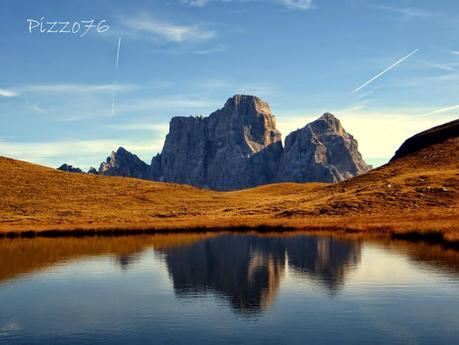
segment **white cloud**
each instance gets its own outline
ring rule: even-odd
[[[28,105],[27,108],[31,110],[33,112],[43,114],[47,112],[44,109],[37,105]]]
[[[305,10],[312,9],[313,7],[313,1],[311,0],[277,0],[276,2],[288,8],[294,9]]]
[[[285,7],[290,9],[303,10],[308,10],[314,8],[313,0],[180,0],[183,4],[196,7],[202,7],[206,5],[211,2],[227,2],[225,3],[234,2],[238,3],[255,2],[268,2],[277,4]]]
[[[172,112],[179,110],[183,110],[188,111],[192,109],[205,110],[219,106],[220,102],[205,99],[193,98],[177,95],[178,96],[169,97],[151,98],[135,99],[118,105],[117,109],[119,113],[126,112],[151,110],[162,110]]]
[[[176,43],[194,41],[203,41],[211,39],[216,36],[216,32],[202,29],[197,25],[193,25],[189,26],[185,25],[179,25],[157,20],[152,18],[146,14],[135,17],[122,17],[121,20],[122,25],[130,32],[146,34],[150,35],[154,38]]]
[[[0,97],[14,97],[18,95],[18,93],[11,90],[1,89],[0,90]]]
[[[131,122],[127,123],[108,124],[106,128],[122,131],[153,131],[163,133],[164,135],[167,134],[169,127],[168,123],[146,122]]]
[[[114,84],[90,84],[58,83],[56,84],[39,84],[22,86],[17,88],[20,92],[43,93],[91,93],[89,94],[98,93],[109,93],[113,92]],[[116,88],[117,92],[125,92],[132,91],[140,89],[139,85],[131,84],[116,84]]]
[[[430,17],[433,15],[431,13],[421,9],[417,8],[402,7],[388,6],[380,5],[382,6],[376,6],[377,9],[380,9],[397,13],[402,15],[406,17],[412,17],[425,18]]]
[[[181,2],[184,4],[191,6],[199,7],[203,7],[205,5],[210,1],[208,0],[182,0]]]

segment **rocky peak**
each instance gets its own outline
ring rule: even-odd
[[[119,147],[115,153],[114,150],[108,158],[107,156],[106,162],[100,164],[98,173],[101,175],[117,176],[121,176],[143,178],[148,178],[150,173],[149,165],[145,163],[137,156],[131,153],[122,147]]]
[[[67,164],[62,164],[61,166],[56,169],[65,172],[78,173],[82,173],[84,172],[80,169],[71,165]]]
[[[345,131],[340,122],[333,114],[325,113],[321,117],[304,127],[293,132],[288,135],[285,141],[285,147],[278,176],[278,180],[282,181],[305,182],[337,182],[365,172],[369,170],[369,166],[367,166],[358,150],[358,143],[352,136]]]
[[[338,118],[333,115],[332,113],[327,112],[318,118],[318,120],[323,120],[331,123],[336,122],[340,122]]]
[[[281,135],[275,126],[275,120],[268,105],[257,97],[244,95],[236,95],[227,100],[224,107],[205,117],[176,117],[171,120],[169,133],[166,138],[165,144],[160,156],[154,158],[152,165],[152,176],[157,179],[165,181],[184,183],[220,190],[229,190],[249,187],[266,183],[274,176],[276,168],[275,160],[279,157],[282,150]]]
[[[339,135],[345,135],[347,134],[341,124],[340,120],[332,114],[327,112],[325,113],[316,120],[309,124],[308,124],[313,130],[317,135],[330,135],[334,134]]]
[[[255,96],[247,95],[242,95],[238,94],[228,99],[225,104],[223,110],[224,110],[236,113],[261,114],[271,114],[271,110],[268,104],[259,98]]]
[[[224,106],[207,117],[181,116],[172,118],[162,151],[151,160],[151,167],[123,148],[119,148],[99,167],[99,173],[105,175],[130,176],[191,185],[223,191],[247,188],[280,181],[291,182],[336,182],[363,173],[369,169],[358,151],[357,141],[345,131],[340,122],[332,113],[326,113],[313,122],[287,136],[284,150],[281,139],[281,133],[277,130],[275,118],[268,104],[255,96],[243,95],[235,95],[227,100]]]

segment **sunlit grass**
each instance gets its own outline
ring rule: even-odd
[[[433,146],[360,176],[337,184],[313,183],[298,184],[294,183],[275,184],[233,192],[216,192],[183,185],[154,182],[128,178],[66,173],[28,163],[0,157],[0,232],[42,231],[47,230],[127,230],[156,229],[213,230],[263,227],[274,228],[278,227],[304,229],[369,231],[389,233],[399,231],[441,231],[448,240],[459,239],[458,223],[459,211],[457,196],[459,185],[459,138],[454,138],[444,143]]]

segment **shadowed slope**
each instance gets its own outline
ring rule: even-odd
[[[421,149],[444,141],[451,138],[455,138],[459,136],[459,119],[452,121],[432,128],[417,134],[407,139],[397,151],[391,161],[404,157]]]

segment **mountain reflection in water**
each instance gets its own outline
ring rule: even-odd
[[[214,233],[194,233],[144,236],[64,238],[0,239],[0,344],[92,344],[107,343],[115,345],[134,344],[247,344],[254,345],[305,344],[459,344],[459,251],[436,245],[393,240],[389,238],[343,234],[315,235],[297,232],[261,234],[253,232],[248,234]]]
[[[265,308],[271,304],[276,294],[288,263],[289,268],[317,282],[329,290],[333,294],[343,285],[346,273],[350,269],[358,265],[361,255],[361,247],[359,242],[340,240],[324,237],[303,236],[289,237],[267,237],[234,235],[213,238],[183,247],[160,250],[173,281],[174,288],[178,296],[185,296],[189,294],[215,292],[228,298],[234,309],[244,312],[256,312]]]
[[[397,251],[414,261],[456,274],[459,272],[459,252],[452,250],[445,250],[441,246],[384,239],[354,239],[347,237],[334,237],[295,233],[262,235],[254,233],[248,234],[213,233],[195,234],[180,234],[146,236],[67,238],[48,239],[48,238],[1,240],[0,245],[0,286],[3,282],[13,280],[20,276],[77,259],[107,255],[111,255],[122,271],[128,272],[138,261],[145,260],[143,252],[152,248],[156,254],[166,265],[176,296],[181,298],[212,294],[225,298],[236,311],[243,313],[264,311],[274,300],[287,270],[296,276],[315,283],[321,290],[331,296],[335,296],[344,285],[347,275],[360,265],[363,243],[372,242],[391,251]]]

